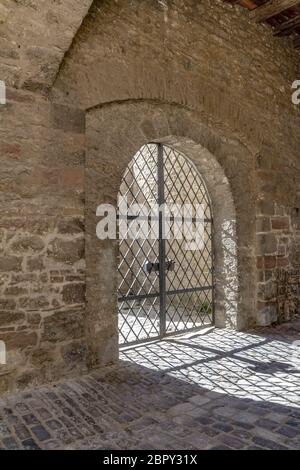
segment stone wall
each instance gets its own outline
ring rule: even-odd
[[[154,139],[162,139],[186,153],[215,184],[214,211],[217,215],[227,213],[227,221],[216,234],[215,248],[219,269],[217,286],[218,326],[229,324],[240,329],[276,321],[276,277],[278,268],[289,269],[298,265],[300,240],[299,219],[300,203],[298,191],[300,179],[299,154],[300,109],[291,104],[291,83],[299,77],[299,58],[288,39],[274,38],[270,28],[249,22],[247,11],[213,0],[96,0],[81,26],[91,1],[69,1],[50,6],[46,1],[17,2],[6,0],[0,12],[1,51],[0,56],[0,78],[8,81],[8,103],[0,106],[1,161],[0,186],[0,333],[8,347],[8,363],[0,368],[0,391],[4,392],[30,384],[49,381],[115,360],[117,356],[117,340],[115,263],[116,247],[95,240],[95,207],[102,202],[115,202],[122,175],[131,158],[142,145]],[[88,164],[83,155],[88,147]],[[85,130],[85,113],[89,124]],[[85,192],[84,180],[89,182]]]
[[[6,343],[7,353],[7,366],[0,366],[0,390],[4,391],[38,382],[54,380],[66,373],[85,368],[84,326],[83,322],[85,279],[84,242],[84,185],[83,177],[84,157],[84,114],[66,107],[52,104],[47,100],[37,95],[19,90],[8,89],[6,106],[0,106],[1,160],[0,186],[1,190],[0,221],[0,339]]]
[[[113,9],[110,0],[94,3],[65,59],[54,88],[54,97],[65,102],[77,100],[81,107],[91,109],[102,104],[133,100],[153,100],[159,102],[180,104],[199,113],[199,120],[220,131],[226,129],[231,137],[237,138],[250,151],[251,157],[247,162],[237,162],[234,174],[228,175],[232,179],[240,179],[240,194],[235,201],[237,205],[245,206],[243,199],[243,182],[241,176],[241,165],[247,164],[250,172],[254,170],[253,195],[256,206],[255,214],[244,213],[243,219],[237,228],[238,232],[252,229],[251,217],[257,217],[257,239],[254,247],[249,245],[242,247],[249,259],[256,253],[258,267],[257,280],[259,284],[250,287],[257,291],[258,311],[256,323],[263,324],[276,320],[277,310],[273,308],[276,271],[280,265],[292,263],[290,255],[299,244],[299,234],[292,228],[287,241],[281,242],[278,238],[281,229],[274,228],[275,232],[261,232],[262,216],[270,217],[275,215],[275,204],[285,215],[300,209],[298,191],[300,174],[298,160],[300,144],[299,131],[299,108],[291,104],[291,85],[298,75],[299,60],[288,39],[274,38],[270,27],[250,23],[247,11],[237,8],[230,8],[222,2],[205,0],[197,2],[191,0],[167,2],[119,0]],[[286,243],[286,257],[283,252],[282,243]],[[261,259],[262,253],[267,256],[264,265]],[[148,125],[146,117],[143,124],[146,130]]]
[[[258,308],[260,312],[260,323],[263,325],[268,325],[273,322],[291,320],[293,316],[297,312],[295,308],[289,308],[288,304],[283,307],[279,305],[279,299],[282,294],[279,289],[281,285],[280,278],[286,278],[285,283],[292,283],[292,276],[289,275],[296,269],[300,267],[300,253],[299,244],[300,238],[299,225],[300,219],[298,207],[290,208],[268,201],[268,203],[260,204],[260,211],[257,217],[257,250],[258,288]],[[300,295],[296,288],[296,297],[300,299]],[[288,297],[284,300],[288,303]]]

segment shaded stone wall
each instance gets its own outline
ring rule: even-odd
[[[77,31],[93,0],[56,0],[52,1],[46,0],[1,0],[0,9],[0,76],[9,86],[37,92],[45,92],[50,89],[56,76],[65,52],[68,50]]]
[[[7,350],[7,366],[0,366],[0,390],[4,391],[32,383],[53,380],[68,372],[82,369],[85,365],[84,327],[83,322],[85,281],[83,191],[84,141],[84,114],[66,107],[51,105],[48,100],[31,93],[8,89],[7,104],[0,107],[1,161],[0,186],[1,191],[0,222],[0,339],[5,342]]]
[[[297,311],[293,306],[296,297],[300,301],[299,289],[295,290],[294,297],[290,306],[288,297],[282,301],[282,294],[281,290],[282,284],[281,280],[284,279],[284,284],[294,284],[298,281],[293,279],[293,272],[300,268],[300,233],[299,229],[300,215],[300,209],[297,207],[288,207],[275,203],[272,200],[259,204],[259,213],[257,217],[257,250],[258,288],[258,309],[260,312],[260,323],[267,325],[273,322],[291,320]]]
[[[197,160],[207,163],[212,181],[216,167],[212,155],[225,174],[216,172],[214,210],[217,214],[228,211],[228,219],[217,235],[216,249],[220,265],[217,286],[218,326],[229,324],[240,329],[276,320],[276,273],[279,268],[290,269],[298,264],[300,240],[299,219],[300,204],[298,190],[300,179],[299,157],[300,139],[299,135],[300,109],[291,104],[291,83],[299,77],[299,59],[289,40],[274,38],[271,29],[250,22],[246,11],[228,6],[217,0],[165,0],[97,0],[80,28],[91,1],[64,2],[51,12],[46,1],[16,2],[5,0],[0,19],[0,78],[8,81],[8,104],[0,107],[0,192],[0,332],[7,345],[9,362],[0,369],[0,392],[39,382],[47,381],[115,360],[118,354],[117,340],[115,264],[116,245],[94,241],[96,224],[95,207],[102,202],[115,202],[123,173],[132,156],[144,143],[160,138],[170,142]],[[85,113],[89,118],[88,137],[89,164],[85,163]],[[84,179],[94,184],[85,192]],[[51,95],[47,94],[56,78]],[[71,48],[63,58],[75,35]]]

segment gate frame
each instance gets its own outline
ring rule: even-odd
[[[126,169],[122,179],[121,186],[125,181],[126,175],[129,170],[132,174],[130,167],[135,158],[143,149],[146,145],[154,145],[157,149],[156,158],[157,156],[155,176],[156,175],[155,185],[157,192],[157,202],[159,208],[165,203],[165,187],[166,183],[165,172],[165,164],[164,157],[166,148],[174,152],[174,161],[179,158],[183,159],[188,168],[194,172],[201,182],[200,190],[203,186],[205,197],[208,203],[210,218],[203,221],[210,224],[210,231],[211,249],[209,256],[210,273],[212,278],[212,284],[208,285],[188,288],[166,290],[166,270],[165,266],[166,254],[166,242],[163,237],[163,233],[165,225],[165,218],[163,213],[159,210],[159,220],[158,251],[157,255],[159,267],[159,292],[146,294],[126,295],[118,297],[118,304],[125,302],[155,298],[159,299],[159,310],[158,314],[159,324],[159,335],[133,340],[135,341],[126,341],[119,343],[119,348],[124,348],[158,340],[170,336],[174,336],[199,331],[205,328],[213,327],[215,323],[214,292],[215,288],[214,281],[214,259],[213,246],[214,242],[213,238],[214,234],[213,227],[213,210],[210,196],[204,180],[193,162],[184,154],[176,150],[169,145],[159,142],[148,142],[142,146],[132,158]],[[204,324],[190,328],[168,332],[167,311],[166,303],[167,295],[177,295],[184,294],[188,292],[199,292],[203,290],[211,292],[211,323]],[[127,188],[125,192],[129,192],[134,196],[130,189],[131,185],[126,184]],[[124,218],[124,214],[117,215],[117,221]],[[128,252],[132,253],[132,246],[128,246]],[[123,283],[128,272],[121,279]],[[143,245],[138,244],[138,248],[142,249]],[[131,220],[131,217],[126,216],[126,220]],[[119,326],[119,333],[124,337]],[[134,275],[136,279],[140,271]],[[129,324],[130,330],[134,330]],[[153,156],[151,150],[149,155]],[[120,261],[124,260],[124,255]],[[118,241],[120,246],[121,240]],[[131,272],[131,267],[128,266]],[[146,158],[141,154],[144,159]],[[126,321],[125,319],[123,325]]]

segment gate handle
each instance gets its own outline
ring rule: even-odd
[[[143,271],[147,274],[149,274],[154,271],[155,272],[159,272],[159,262],[152,262],[148,260],[146,260],[143,265]],[[167,259],[165,262],[165,267],[166,271],[174,271],[175,269],[175,261],[170,259]]]
[[[171,271],[171,272],[175,270],[175,260],[168,259],[167,261],[166,259],[166,266],[165,264],[166,270],[167,271]]]

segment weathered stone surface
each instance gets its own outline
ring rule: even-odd
[[[55,350],[52,348],[41,348],[41,349],[34,351],[31,356],[31,362],[33,366],[38,367],[44,366],[50,363],[54,363]]]
[[[257,232],[267,232],[271,231],[271,225],[270,218],[266,217],[258,217],[256,221],[256,228]]]
[[[38,257],[32,257],[27,259],[27,268],[30,272],[35,271],[41,271],[45,268],[44,263],[44,258],[40,256],[36,256]]]
[[[273,217],[271,220],[273,230],[289,230],[290,226],[290,221],[289,217]]]
[[[7,310],[14,310],[16,306],[16,302],[12,299],[0,299],[0,309]]]
[[[39,374],[37,370],[27,370],[27,371],[20,373],[20,374],[17,378],[16,383],[17,387],[21,389],[28,387],[30,384],[34,384],[37,382],[37,378]]]
[[[63,311],[55,313],[45,318],[43,322],[42,341],[56,342],[65,341],[71,338],[74,339],[81,338],[84,332],[83,327],[83,315],[81,310],[70,310],[68,311]]]
[[[12,324],[16,324],[25,319],[25,317],[24,313],[12,311],[1,310],[0,313],[0,325],[1,327],[5,325]],[[13,309],[15,305],[16,304],[13,304]]]
[[[38,313],[33,313],[29,312],[31,313],[27,313],[27,320],[29,324],[34,326],[35,328],[38,327],[41,321],[41,315]]]
[[[58,226],[58,232],[62,234],[71,234],[82,233],[84,230],[84,223],[83,219],[75,218],[70,220],[66,219],[65,220],[63,219],[59,221]]]
[[[296,265],[294,266],[299,266],[300,264],[300,243],[298,240],[292,247],[290,256],[292,264]]]
[[[2,394],[6,393],[10,390],[11,386],[12,378],[10,374],[5,373],[0,375],[0,393]],[[1,431],[3,427],[4,429],[4,427],[1,423],[0,428]]]
[[[21,83],[25,87],[39,92],[49,88],[54,79],[63,56],[71,44],[73,37],[87,12],[93,0],[75,0],[71,2],[58,2],[53,10],[49,6],[49,2],[42,0],[37,1],[29,0],[18,0],[9,3],[9,8],[1,5],[0,16],[1,36],[5,37],[8,45],[12,47],[17,43],[22,57],[16,56],[11,62],[13,67],[20,70]],[[26,36],[26,41],[21,40]],[[47,35],[44,34],[47,29]]]
[[[4,271],[2,272],[9,271],[21,271],[22,258],[15,256],[6,256],[4,257],[0,257],[0,271]]]
[[[7,349],[17,349],[21,351],[25,348],[29,347],[36,346],[37,342],[37,334],[34,332],[21,331],[23,332],[19,332],[5,333],[1,335],[1,339],[5,342]]]
[[[10,296],[14,296],[14,297],[27,294],[28,293],[27,289],[24,288],[19,286],[11,286],[7,288],[6,288],[4,292],[5,295]]]
[[[46,297],[42,295],[42,296],[22,298],[19,301],[19,306],[24,309],[29,310],[39,310],[45,307],[49,307],[49,302]]]
[[[257,236],[257,251],[258,255],[263,255],[272,254],[277,252],[277,241],[275,235],[271,233],[267,234],[261,235],[259,233]]]
[[[264,259],[264,267],[267,269],[271,269],[276,268],[277,261],[277,257],[275,256],[265,256]]]
[[[52,116],[53,126],[60,129],[67,131],[83,133],[85,130],[85,113],[81,110],[75,108],[71,108],[63,105],[53,105],[52,110]]]
[[[86,361],[87,348],[85,343],[83,342],[71,342],[70,344],[66,345],[61,348],[61,354],[65,362],[70,366],[76,367],[78,364],[85,363]]]
[[[84,254],[84,241],[81,237],[77,239],[68,241],[60,239],[55,239],[48,247],[48,256],[54,259],[59,262],[63,262],[67,264],[72,264],[78,261],[83,258]]]
[[[12,242],[11,246],[10,244],[10,249],[14,252],[19,253],[38,252],[43,250],[44,246],[44,242],[43,241],[40,237],[36,236],[29,236],[27,237],[23,237]]]
[[[276,323],[278,318],[277,311],[275,303],[258,303],[258,325],[261,326],[268,326],[274,323]]]
[[[66,304],[70,304],[83,303],[85,300],[85,284],[81,284],[78,283],[74,284],[68,284],[63,287],[62,295],[63,299],[63,300]]]
[[[0,24],[4,23],[6,20],[10,12],[10,10],[3,5],[0,5]]]

